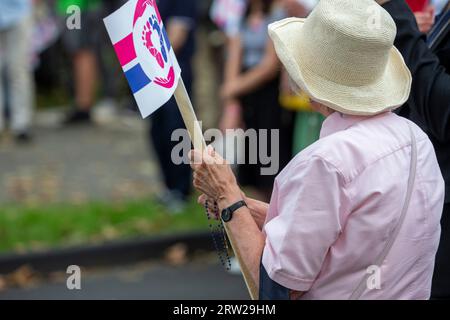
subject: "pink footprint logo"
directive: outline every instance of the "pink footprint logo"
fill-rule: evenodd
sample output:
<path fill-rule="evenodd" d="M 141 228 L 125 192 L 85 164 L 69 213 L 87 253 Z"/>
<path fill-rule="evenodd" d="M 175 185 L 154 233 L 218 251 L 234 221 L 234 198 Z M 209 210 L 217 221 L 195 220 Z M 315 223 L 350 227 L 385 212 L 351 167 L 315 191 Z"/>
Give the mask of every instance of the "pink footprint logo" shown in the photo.
<path fill-rule="evenodd" d="M 147 7 L 148 6 L 153 7 L 156 13 L 158 20 L 159 24 L 162 21 L 158 8 L 156 4 L 155 0 L 138 0 L 135 11 L 135 13 L 133 21 L 133 27 L 138 19 L 138 18 L 142 17 Z"/>
<path fill-rule="evenodd" d="M 163 69 L 165 64 L 163 58 L 161 54 L 155 47 L 151 39 L 152 32 L 150 23 L 148 22 L 147 22 L 144 27 L 143 31 L 142 32 L 142 37 L 143 43 L 147 48 L 152 56 L 157 60 L 159 66 Z"/>
<path fill-rule="evenodd" d="M 175 80 L 175 74 L 174 69 L 175 68 L 171 67 L 168 74 L 166 78 L 155 78 L 154 81 L 157 84 L 165 88 L 167 88 L 169 89 L 173 87 Z"/>

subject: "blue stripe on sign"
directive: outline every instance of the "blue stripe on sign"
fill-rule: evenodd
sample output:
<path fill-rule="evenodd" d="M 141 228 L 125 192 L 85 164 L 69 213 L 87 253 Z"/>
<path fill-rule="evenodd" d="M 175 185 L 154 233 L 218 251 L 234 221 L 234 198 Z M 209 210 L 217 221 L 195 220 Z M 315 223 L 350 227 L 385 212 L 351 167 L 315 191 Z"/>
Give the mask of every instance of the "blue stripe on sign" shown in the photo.
<path fill-rule="evenodd" d="M 137 92 L 150 83 L 151 83 L 151 81 L 147 76 L 143 70 L 140 64 L 138 64 L 124 73 L 128 81 L 130 87 L 133 93 L 133 94 Z"/>
<path fill-rule="evenodd" d="M 166 48 L 167 46 L 169 52 L 171 49 L 171 44 L 167 33 L 164 27 L 164 25 L 162 29 L 162 30 L 164 38 L 166 43 Z"/>

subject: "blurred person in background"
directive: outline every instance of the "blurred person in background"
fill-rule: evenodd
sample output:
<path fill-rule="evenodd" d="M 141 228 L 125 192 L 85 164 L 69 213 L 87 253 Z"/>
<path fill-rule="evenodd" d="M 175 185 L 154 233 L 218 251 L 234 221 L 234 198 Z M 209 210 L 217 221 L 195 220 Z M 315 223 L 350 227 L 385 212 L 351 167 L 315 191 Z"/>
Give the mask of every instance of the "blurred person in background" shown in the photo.
<path fill-rule="evenodd" d="M 284 7 L 288 15 L 288 16 L 297 17 L 306 17 L 309 13 L 314 7 L 317 4 L 318 0 L 280 0 L 280 2 Z"/>
<path fill-rule="evenodd" d="M 99 41 L 95 47 L 95 51 L 98 63 L 99 78 L 100 100 L 95 106 L 95 111 L 93 115 L 95 121 L 100 123 L 117 121 L 116 120 L 119 104 L 118 104 L 121 85 L 123 84 L 122 69 L 118 63 L 108 35 L 105 27 L 101 25 L 100 30 Z M 128 0 L 102 0 L 102 6 L 100 9 L 102 13 L 102 18 L 106 17 L 121 7 Z M 133 103 L 133 110 L 135 106 Z"/>
<path fill-rule="evenodd" d="M 158 200 L 168 208 L 173 213 L 179 213 L 184 207 L 191 190 L 191 170 L 189 164 L 174 164 L 171 158 L 172 149 L 180 142 L 171 140 L 172 133 L 178 129 L 185 128 L 183 120 L 179 111 L 174 96 L 166 104 L 166 105 L 160 108 L 150 117 L 151 123 L 149 133 L 150 141 L 152 141 L 161 168 L 166 190 L 162 194 Z M 192 60 L 195 49 L 195 36 L 197 12 L 197 7 L 196 0 L 165 0 L 157 2 L 158 7 L 169 37 L 171 43 L 182 71 L 182 77 L 189 95 L 192 93 L 193 74 L 192 69 Z"/>
<path fill-rule="evenodd" d="M 62 41 L 65 48 L 71 57 L 73 65 L 73 79 L 74 105 L 64 121 L 66 125 L 74 124 L 91 123 L 91 109 L 95 101 L 98 69 L 98 65 L 96 53 L 96 47 L 102 34 L 104 34 L 102 3 L 101 0 L 57 0 L 56 4 L 58 12 L 64 20 L 64 30 L 62 36 Z M 66 20 L 73 11 L 67 12 L 68 8 L 73 5 L 78 6 L 81 11 L 81 29 L 69 29 L 66 25 Z"/>
<path fill-rule="evenodd" d="M 434 5 L 436 10 L 436 14 L 440 14 L 447 4 L 448 2 L 448 0 L 431 0 L 432 4 Z"/>
<path fill-rule="evenodd" d="M 434 24 L 435 20 L 435 6 L 428 0 L 406 0 L 409 6 L 414 13 L 419 29 L 422 33 L 428 33 L 431 29 Z"/>
<path fill-rule="evenodd" d="M 250 0 L 239 28 L 239 33 L 228 40 L 227 57 L 225 66 L 224 83 L 221 89 L 221 95 L 223 102 L 223 112 L 220 124 L 222 130 L 239 128 L 252 129 L 268 129 L 267 151 L 271 152 L 270 135 L 272 129 L 279 129 L 279 153 L 273 156 L 279 157 L 279 171 L 290 161 L 292 154 L 292 139 L 293 113 L 282 108 L 279 103 L 280 66 L 272 43 L 269 39 L 267 29 L 269 24 L 284 17 L 284 12 L 279 6 L 274 6 L 275 2 L 270 0 Z M 243 186 L 250 187 L 255 198 L 266 201 L 270 197 L 275 175 L 261 175 L 260 169 L 264 166 L 259 162 L 255 164 L 249 164 L 249 147 L 247 142 L 245 147 L 246 163 L 239 166 L 238 173 L 239 181 Z M 258 141 L 259 149 L 262 141 Z"/>
<path fill-rule="evenodd" d="M 31 61 L 31 40 L 32 22 L 31 18 L 32 8 L 31 0 L 2 0 L 0 3 L 0 116 L 0 132 L 5 129 L 4 111 L 5 101 L 5 96 L 8 96 L 10 115 L 10 128 L 17 142 L 29 142 L 31 138 L 30 127 L 31 127 L 34 99 L 34 88 Z M 6 85 L 2 82 L 4 78 L 6 81 Z M 6 87 L 8 92 L 4 92 Z"/>
<path fill-rule="evenodd" d="M 236 35 L 239 31 L 240 22 L 245 11 L 247 6 L 247 0 L 212 0 L 212 3 L 210 7 L 210 17 L 213 22 L 222 30 L 227 37 L 231 37 Z"/>
<path fill-rule="evenodd" d="M 44 0 L 35 0 L 33 7 L 33 28 L 31 45 L 32 43 L 32 64 L 35 72 L 40 67 L 41 61 L 41 54 L 55 44 L 60 35 L 61 29 L 58 23 L 58 19 L 54 16 L 54 12 L 49 2 Z M 35 73 L 35 78 L 37 81 L 37 77 Z"/>

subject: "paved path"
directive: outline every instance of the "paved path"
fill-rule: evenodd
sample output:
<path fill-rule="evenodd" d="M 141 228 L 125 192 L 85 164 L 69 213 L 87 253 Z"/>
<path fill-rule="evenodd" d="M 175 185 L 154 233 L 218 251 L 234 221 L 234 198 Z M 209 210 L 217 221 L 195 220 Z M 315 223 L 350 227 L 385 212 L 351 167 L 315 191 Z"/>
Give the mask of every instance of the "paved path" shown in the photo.
<path fill-rule="evenodd" d="M 216 260 L 211 260 L 207 262 L 203 261 L 192 262 L 186 265 L 177 267 L 162 264 L 152 265 L 148 264 L 120 267 L 108 270 L 91 271 L 86 273 L 82 272 L 81 290 L 67 290 L 65 278 L 61 276 L 58 280 L 51 282 L 44 282 L 28 288 L 18 288 L 0 291 L 0 300 L 11 299 L 62 299 L 66 300 L 87 299 L 133 299 L 137 300 L 148 299 L 249 299 L 243 279 L 240 275 L 229 275 L 221 266 L 216 264 Z"/>
<path fill-rule="evenodd" d="M 146 138 L 146 129 L 147 121 L 143 121 L 137 114 L 122 116 L 108 124 L 101 125 L 65 128 L 57 125 L 60 112 L 41 112 L 37 118 L 34 142 L 28 146 L 17 146 L 9 139 L 4 137 L 0 143 L 0 203 L 11 202 L 82 202 L 88 200 L 101 200 L 140 197 L 147 196 L 159 187 L 158 169 L 155 162 L 151 161 L 152 153 Z"/>

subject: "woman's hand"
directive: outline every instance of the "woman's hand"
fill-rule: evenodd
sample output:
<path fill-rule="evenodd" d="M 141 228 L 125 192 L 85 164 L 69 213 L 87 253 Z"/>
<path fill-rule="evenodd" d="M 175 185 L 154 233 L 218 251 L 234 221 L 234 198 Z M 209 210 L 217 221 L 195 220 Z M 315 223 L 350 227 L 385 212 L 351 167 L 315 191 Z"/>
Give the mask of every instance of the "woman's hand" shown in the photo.
<path fill-rule="evenodd" d="M 212 204 L 212 200 L 208 199 L 208 198 L 205 194 L 201 194 L 198 198 L 197 202 L 204 207 L 205 207 L 207 201 L 208 201 L 208 205 L 210 205 Z M 220 212 L 218 211 L 213 210 L 212 212 L 208 212 L 213 215 L 212 218 L 216 220 L 220 220 Z"/>
<path fill-rule="evenodd" d="M 203 153 L 197 150 L 192 150 L 189 155 L 194 180 L 193 183 L 196 189 L 205 195 L 198 200 L 203 202 L 207 199 L 210 199 L 218 203 L 219 208 L 225 208 L 238 201 L 243 200 L 242 193 L 238 185 L 235 177 L 228 163 L 209 146 Z"/>

